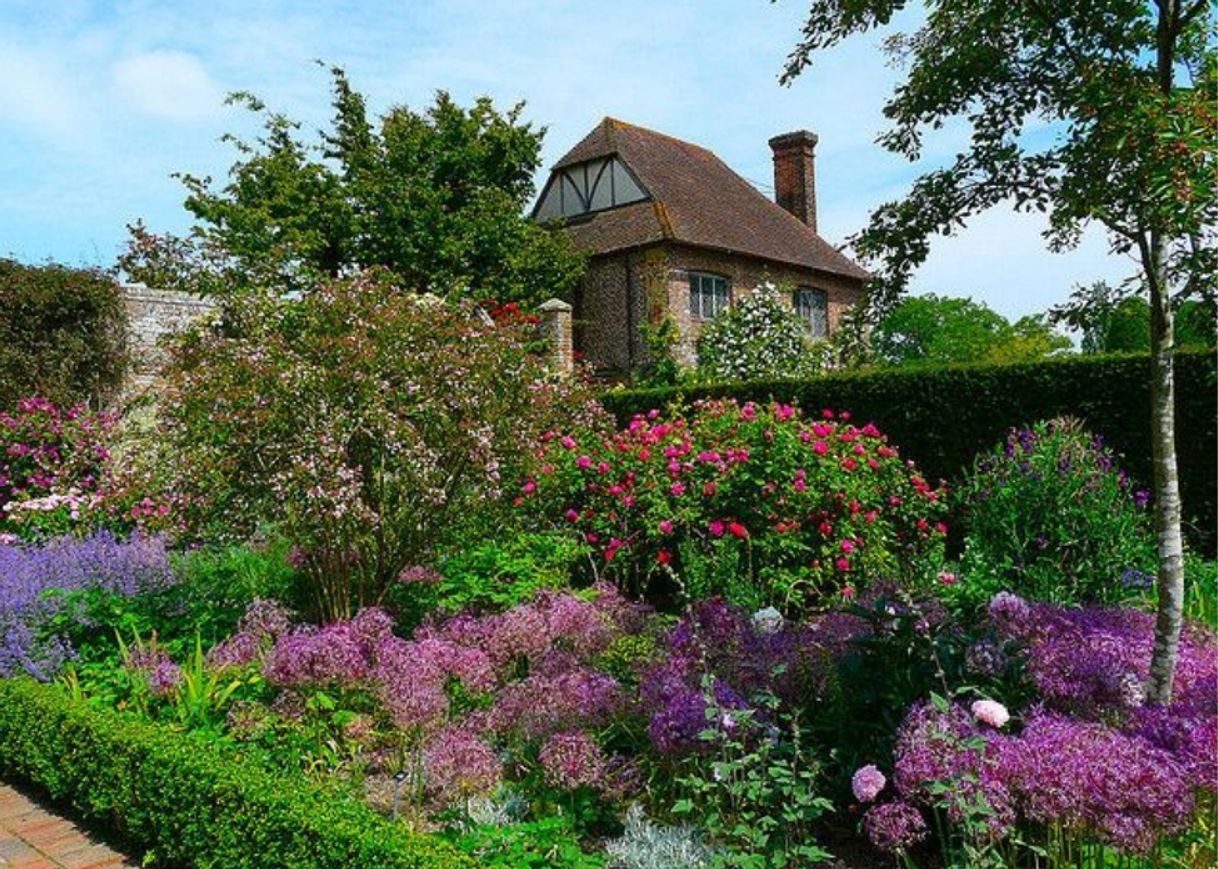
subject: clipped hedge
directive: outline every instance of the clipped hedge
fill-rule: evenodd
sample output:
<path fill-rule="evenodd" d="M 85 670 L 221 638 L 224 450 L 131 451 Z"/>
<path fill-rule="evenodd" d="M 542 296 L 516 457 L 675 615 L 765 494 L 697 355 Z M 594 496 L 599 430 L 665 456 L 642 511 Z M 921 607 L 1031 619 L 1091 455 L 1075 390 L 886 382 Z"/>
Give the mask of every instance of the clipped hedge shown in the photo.
<path fill-rule="evenodd" d="M 228 748 L 195 734 L 178 732 L 113 711 L 95 709 L 66 697 L 58 688 L 22 679 L 0 681 L 0 774 L 22 777 L 42 787 L 54 798 L 69 801 L 85 815 L 108 822 L 132 840 L 152 849 L 159 863 L 203 867 L 411 867 L 476 867 L 478 863 L 446 844 L 389 823 L 362 804 L 300 778 L 275 774 Z"/>
<path fill-rule="evenodd" d="M 849 410 L 859 421 L 873 421 L 931 478 L 957 479 L 970 466 L 976 453 L 997 443 L 1006 429 L 1063 414 L 1077 416 L 1125 457 L 1127 469 L 1141 484 L 1149 486 L 1152 476 L 1148 355 L 1071 356 L 1036 362 L 1004 365 L 966 365 L 837 373 L 809 380 L 781 380 L 642 390 L 608 391 L 601 396 L 602 403 L 623 422 L 632 415 L 677 401 L 724 397 L 758 401 L 779 400 L 813 411 L 823 407 Z M 1176 361 L 1177 443 L 1184 511 L 1192 539 L 1208 553 L 1213 554 L 1218 482 L 1218 355 L 1210 351 L 1180 351 Z"/>
<path fill-rule="evenodd" d="M 73 268 L 55 264 L 31 266 L 0 257 L 0 410 L 10 408 L 18 399 L 38 395 L 65 406 L 83 402 L 99 407 L 111 400 L 121 385 L 126 363 L 125 341 L 126 315 L 120 286 L 101 270 Z"/>

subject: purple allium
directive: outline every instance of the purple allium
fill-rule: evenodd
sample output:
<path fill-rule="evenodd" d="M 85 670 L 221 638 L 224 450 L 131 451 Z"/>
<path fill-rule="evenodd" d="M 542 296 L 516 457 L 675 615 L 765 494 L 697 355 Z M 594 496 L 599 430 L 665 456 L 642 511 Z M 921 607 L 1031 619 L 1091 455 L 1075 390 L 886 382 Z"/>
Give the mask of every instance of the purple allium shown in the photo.
<path fill-rule="evenodd" d="M 277 600 L 257 598 L 250 604 L 238 623 L 238 631 L 260 639 L 275 639 L 288 630 L 292 623 L 292 613 Z"/>
<path fill-rule="evenodd" d="M 541 592 L 534 605 L 545 615 L 548 631 L 552 642 L 575 653 L 581 658 L 588 659 L 603 651 L 614 638 L 614 632 L 608 620 L 595 605 L 568 594 Z"/>
<path fill-rule="evenodd" d="M 148 675 L 148 681 L 149 689 L 154 696 L 167 696 L 175 692 L 182 680 L 182 672 L 179 666 L 167 658 L 162 658 Z"/>
<path fill-rule="evenodd" d="M 720 713 L 748 709 L 748 703 L 725 683 L 720 681 L 715 684 L 713 698 L 708 698 L 703 689 L 685 689 L 671 696 L 661 708 L 653 714 L 649 723 L 648 734 L 657 751 L 669 755 L 708 751 L 714 747 L 701 737 L 704 731 L 726 729 Z"/>
<path fill-rule="evenodd" d="M 501 782 L 503 772 L 502 763 L 491 748 L 474 734 L 460 728 L 449 728 L 439 732 L 428 743 L 424 753 L 427 791 L 439 804 L 446 805 L 474 795 L 489 793 Z"/>
<path fill-rule="evenodd" d="M 1126 851 L 1145 852 L 1161 837 L 1185 829 L 1194 809 L 1194 792 L 1187 771 L 1168 753 L 1141 739 L 1099 723 L 1082 721 L 1052 712 L 1030 714 L 1020 737 L 1003 745 L 1001 770 L 1023 814 L 1028 820 L 1084 829 L 1090 835 Z"/>
<path fill-rule="evenodd" d="M 988 639 L 982 639 L 972 644 L 965 652 L 965 666 L 969 673 L 981 676 L 992 677 L 1001 674 L 1008 664 L 1008 656 L 996 643 Z"/>
<path fill-rule="evenodd" d="M 358 642 L 366 657 L 373 658 L 376 650 L 386 639 L 393 636 L 394 619 L 384 610 L 378 607 L 367 607 L 359 611 L 350 623 L 350 630 L 353 637 Z"/>
<path fill-rule="evenodd" d="M 597 742 L 584 731 L 576 730 L 556 734 L 550 737 L 540 750 L 539 759 L 547 782 L 553 786 L 566 790 L 574 790 L 581 787 L 598 787 L 602 782 L 605 772 L 605 758 Z"/>
<path fill-rule="evenodd" d="M 868 810 L 863 819 L 863 828 L 870 842 L 879 850 L 889 853 L 899 853 L 905 851 L 925 838 L 927 834 L 927 826 L 919 810 L 908 803 L 899 801 L 875 806 Z"/>
<path fill-rule="evenodd" d="M 548 622 L 544 614 L 531 605 L 521 605 L 489 619 L 486 624 L 485 651 L 497 666 L 507 666 L 520 659 L 537 660 L 550 650 L 552 639 Z"/>
<path fill-rule="evenodd" d="M 858 801 L 863 803 L 870 802 L 882 791 L 886 784 L 886 779 L 882 772 L 874 765 L 868 764 L 856 770 L 851 779 L 852 793 Z"/>
<path fill-rule="evenodd" d="M 398 574 L 397 581 L 403 584 L 411 584 L 434 585 L 443 581 L 443 576 L 432 568 L 418 565 L 404 567 Z"/>
<path fill-rule="evenodd" d="M 269 683 L 280 687 L 308 684 L 348 683 L 360 681 L 368 675 L 369 661 L 348 622 L 338 622 L 319 629 L 299 629 L 280 636 L 268 655 L 262 672 Z"/>
<path fill-rule="evenodd" d="M 991 600 L 988 606 L 989 615 L 998 625 L 1012 629 L 1018 629 L 1024 624 L 1031 612 L 1029 604 L 1022 598 L 1010 592 L 999 591 Z"/>
<path fill-rule="evenodd" d="M 541 737 L 569 727 L 594 726 L 605 723 L 624 701 L 617 681 L 606 675 L 582 668 L 552 675 L 534 675 L 503 688 L 487 717 L 487 725 L 496 732 L 518 731 L 530 737 Z"/>
<path fill-rule="evenodd" d="M 207 655 L 207 663 L 210 668 L 217 670 L 243 666 L 259 660 L 265 651 L 263 643 L 257 635 L 244 632 L 237 632 L 212 648 Z"/>

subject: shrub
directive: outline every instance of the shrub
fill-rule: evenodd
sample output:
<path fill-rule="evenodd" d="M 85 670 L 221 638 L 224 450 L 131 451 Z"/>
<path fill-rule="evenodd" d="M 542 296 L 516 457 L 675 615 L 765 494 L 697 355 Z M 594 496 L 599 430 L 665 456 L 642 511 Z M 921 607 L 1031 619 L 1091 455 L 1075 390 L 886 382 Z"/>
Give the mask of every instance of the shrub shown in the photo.
<path fill-rule="evenodd" d="M 1114 603 L 1137 594 L 1137 580 L 1155 566 L 1147 491 L 1136 489 L 1126 472 L 1117 466 L 1117 459 L 1100 438 L 1085 431 L 1077 421 L 1065 418 L 1009 431 L 1002 443 L 977 458 L 974 469 L 955 493 L 961 503 L 966 545 L 962 563 L 965 581 L 954 587 L 981 603 L 1003 588 L 1033 599 L 1067 603 L 1099 602 Z"/>
<path fill-rule="evenodd" d="M 167 463 L 178 467 L 176 487 L 188 501 L 190 527 L 198 534 L 248 535 L 258 522 L 277 522 L 296 547 L 299 568 L 309 581 L 315 611 L 327 620 L 348 616 L 361 606 L 379 602 L 405 566 L 432 563 L 444 542 L 460 538 L 460 529 L 473 522 L 490 523 L 502 481 L 519 475 L 518 444 L 530 439 L 535 421 L 548 413 L 577 412 L 578 401 L 565 402 L 574 388 L 550 379 L 543 361 L 527 352 L 528 331 L 519 325 L 486 323 L 474 309 L 403 292 L 373 274 L 335 282 L 295 300 L 270 302 L 234 334 L 195 332 L 181 344 L 166 409 Z"/>
<path fill-rule="evenodd" d="M 809 338 L 807 326 L 791 308 L 779 299 L 777 287 L 765 283 L 753 293 L 731 306 L 728 311 L 710 323 L 700 334 L 697 345 L 699 375 L 710 380 L 749 380 L 761 378 L 809 376 L 821 368 L 817 348 Z"/>
<path fill-rule="evenodd" d="M 0 257 L 0 347 L 0 408 L 12 407 L 20 398 L 37 395 L 65 405 L 88 403 L 96 406 L 110 400 L 120 385 L 125 365 L 124 341 L 126 320 L 119 285 L 98 270 L 76 269 L 60 265 L 28 266 Z"/>
<path fill-rule="evenodd" d="M 695 405 L 690 415 L 660 422 L 657 414 L 637 416 L 619 433 L 601 440 L 553 434 L 543 442 L 541 474 L 525 482 L 522 497 L 534 500 L 538 509 L 598 550 L 601 572 L 632 594 L 643 594 L 656 578 L 675 576 L 690 599 L 720 593 L 747 607 L 772 603 L 794 607 L 812 599 L 855 587 L 873 577 L 921 576 L 934 572 L 945 532 L 940 496 L 871 423 L 857 428 L 846 413 L 823 412 L 823 419 L 811 423 L 790 406 L 709 402 Z"/>
<path fill-rule="evenodd" d="M 807 380 L 778 380 L 679 388 L 605 392 L 601 403 L 622 422 L 679 400 L 714 398 L 791 403 L 806 409 L 848 406 L 857 418 L 873 420 L 932 479 L 957 479 L 970 469 L 976 454 L 996 442 L 1007 429 L 1066 414 L 1080 418 L 1089 430 L 1101 433 L 1113 450 L 1124 456 L 1132 478 L 1144 486 L 1153 479 L 1150 440 L 1149 361 L 1145 355 L 1072 357 L 1009 365 L 955 365 L 915 371 L 865 371 L 836 373 Z M 1176 431 L 1184 514 L 1190 535 L 1212 557 L 1218 518 L 1218 357 L 1214 352 L 1180 352 L 1175 357 L 1177 402 Z"/>
<path fill-rule="evenodd" d="M 448 845 L 386 822 L 336 788 L 308 784 L 298 776 L 272 773 L 253 760 L 204 737 L 140 721 L 122 713 L 100 710 L 69 700 L 53 688 L 22 680 L 0 680 L 0 772 L 33 782 L 54 798 L 68 801 L 88 817 L 96 818 L 146 846 L 159 863 L 205 867 L 411 867 L 472 867 L 478 864 Z"/>
<path fill-rule="evenodd" d="M 24 538 L 53 535 L 88 525 L 97 520 L 101 512 L 104 471 L 110 457 L 104 437 L 115 421 L 115 415 L 90 413 L 82 406 L 62 409 L 44 398 L 26 398 L 18 401 L 12 413 L 0 412 L 0 533 L 17 534 Z"/>

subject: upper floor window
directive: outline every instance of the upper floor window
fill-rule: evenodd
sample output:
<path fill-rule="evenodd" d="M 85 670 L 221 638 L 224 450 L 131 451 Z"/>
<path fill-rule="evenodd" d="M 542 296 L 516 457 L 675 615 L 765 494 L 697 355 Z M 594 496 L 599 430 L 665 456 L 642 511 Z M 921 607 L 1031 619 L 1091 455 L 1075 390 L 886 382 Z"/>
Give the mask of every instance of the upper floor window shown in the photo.
<path fill-rule="evenodd" d="M 711 320 L 727 309 L 730 301 L 730 295 L 728 281 L 724 276 L 705 273 L 690 272 L 690 312 L 693 319 Z"/>
<path fill-rule="evenodd" d="M 795 290 L 794 299 L 794 308 L 799 317 L 808 325 L 811 335 L 816 338 L 828 337 L 828 298 L 826 290 L 807 287 L 801 287 Z"/>
<path fill-rule="evenodd" d="M 535 212 L 536 220 L 543 221 L 569 218 L 645 199 L 646 194 L 622 161 L 615 157 L 608 157 L 564 167 L 555 171 L 550 177 Z"/>

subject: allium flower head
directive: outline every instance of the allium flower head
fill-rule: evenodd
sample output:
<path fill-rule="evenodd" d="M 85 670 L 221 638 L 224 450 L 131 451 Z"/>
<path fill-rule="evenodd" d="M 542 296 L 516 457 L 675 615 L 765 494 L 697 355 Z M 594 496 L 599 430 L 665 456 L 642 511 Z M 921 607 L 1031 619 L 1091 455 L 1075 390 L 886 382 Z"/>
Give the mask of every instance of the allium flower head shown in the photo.
<path fill-rule="evenodd" d="M 568 790 L 572 790 L 582 787 L 595 787 L 600 784 L 605 772 L 605 758 L 597 742 L 584 731 L 570 731 L 553 735 L 543 746 L 538 756 L 546 779 L 553 786 Z"/>
<path fill-rule="evenodd" d="M 886 779 L 882 772 L 874 765 L 868 764 L 858 769 L 853 775 L 851 781 L 853 795 L 861 803 L 871 802 L 882 791 L 886 784 Z"/>
<path fill-rule="evenodd" d="M 872 808 L 864 815 L 863 827 L 871 843 L 879 850 L 889 853 L 904 852 L 927 836 L 927 826 L 920 812 L 913 806 L 905 802 L 894 802 L 879 805 Z"/>
<path fill-rule="evenodd" d="M 997 701 L 983 699 L 974 702 L 969 709 L 977 720 L 999 730 L 1010 720 L 1010 714 L 1006 707 Z"/>
<path fill-rule="evenodd" d="M 493 791 L 502 779 L 502 763 L 491 748 L 474 734 L 462 729 L 449 728 L 436 735 L 428 744 L 424 752 L 427 790 L 440 804 L 449 804 L 476 794 L 485 794 Z"/>

